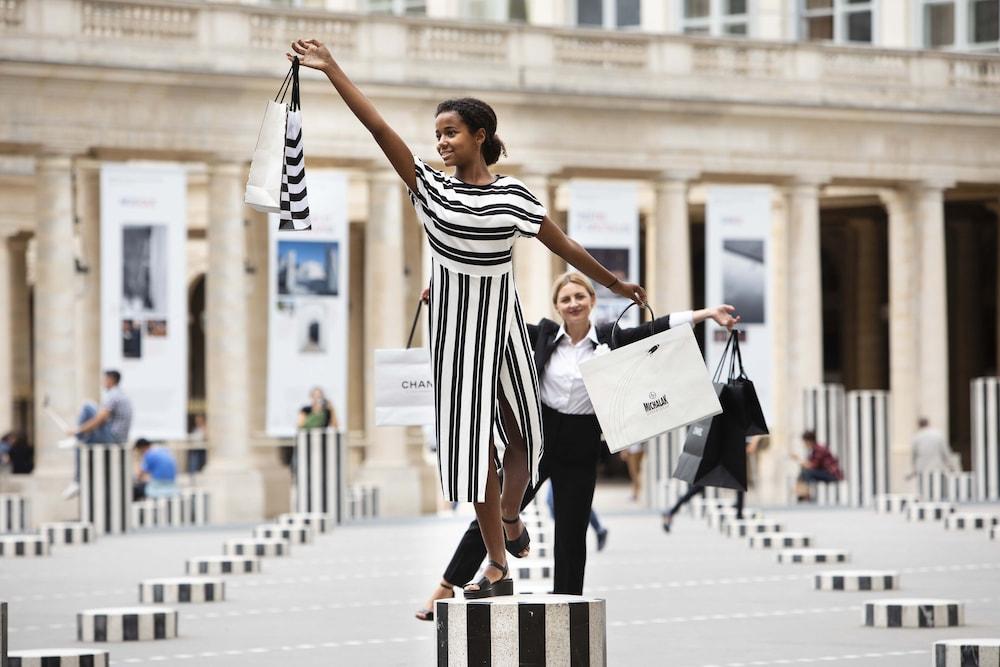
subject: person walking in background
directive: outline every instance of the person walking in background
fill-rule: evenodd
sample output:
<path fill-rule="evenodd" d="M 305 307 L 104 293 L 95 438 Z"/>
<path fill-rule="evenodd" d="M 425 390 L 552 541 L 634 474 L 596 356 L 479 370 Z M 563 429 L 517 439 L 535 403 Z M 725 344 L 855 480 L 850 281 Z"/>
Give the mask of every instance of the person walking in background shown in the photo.
<path fill-rule="evenodd" d="M 621 451 L 620 456 L 626 465 L 630 480 L 631 486 L 630 500 L 633 502 L 638 502 L 641 491 L 642 473 L 642 464 L 645 452 L 644 443 L 636 443 Z"/>
<path fill-rule="evenodd" d="M 300 430 L 307 430 L 317 428 L 338 428 L 337 416 L 332 404 L 326 397 L 321 387 L 315 387 L 310 390 L 310 402 L 301 409 L 298 416 L 297 425 Z"/>
<path fill-rule="evenodd" d="M 86 445 L 101 444 L 123 444 L 128 442 L 133 413 L 131 401 L 121 389 L 121 374 L 116 370 L 106 370 L 103 375 L 104 395 L 100 406 L 90 401 L 84 403 L 79 414 L 76 428 L 67 430 L 67 434 L 76 438 L 78 442 Z M 63 497 L 67 499 L 74 497 L 79 493 L 80 455 L 78 449 L 75 453 L 75 467 L 74 480 L 63 492 Z"/>
<path fill-rule="evenodd" d="M 553 498 L 552 506 L 555 526 L 553 592 L 580 595 L 583 589 L 587 551 L 586 540 L 597 476 L 597 464 L 608 452 L 579 368 L 581 363 L 608 349 L 611 342 L 612 324 L 593 325 L 590 318 L 596 303 L 596 295 L 592 283 L 582 274 L 572 271 L 557 277 L 552 290 L 552 302 L 563 324 L 544 318 L 538 324 L 527 327 L 541 389 L 542 415 L 546 446 L 540 467 L 540 481 L 524 495 L 522 507 L 531 501 L 544 481 L 550 480 Z M 425 607 L 415 614 L 419 620 L 432 620 L 434 600 L 451 597 L 455 588 L 472 579 L 487 553 L 474 521 L 463 536 L 441 580 Z M 721 305 L 715 308 L 673 313 L 637 327 L 619 330 L 617 338 L 624 345 L 680 324 L 695 324 L 710 318 L 729 329 L 739 322 L 731 305 Z M 602 539 L 599 532 L 599 549 L 607 538 L 607 531 Z"/>
<path fill-rule="evenodd" d="M 135 449 L 139 459 L 137 463 L 133 493 L 133 500 L 137 500 L 175 495 L 179 492 L 176 483 L 177 468 L 176 461 L 171 451 L 166 447 L 159 445 L 153 445 L 148 439 L 140 438 L 135 442 Z"/>
<path fill-rule="evenodd" d="M 827 447 L 817 442 L 815 431 L 807 430 L 802 435 L 802 440 L 807 450 L 807 456 L 805 460 L 793 453 L 790 457 L 800 464 L 800 472 L 796 485 L 796 495 L 799 502 L 807 502 L 811 500 L 809 483 L 827 483 L 840 481 L 844 478 L 837 459 Z"/>
<path fill-rule="evenodd" d="M 918 429 L 913 437 L 911 446 L 912 474 L 916 475 L 921 473 L 934 471 L 957 472 L 954 460 L 954 456 L 946 441 L 944 434 L 938 429 L 931 427 L 928 418 L 921 417 L 918 422 Z"/>

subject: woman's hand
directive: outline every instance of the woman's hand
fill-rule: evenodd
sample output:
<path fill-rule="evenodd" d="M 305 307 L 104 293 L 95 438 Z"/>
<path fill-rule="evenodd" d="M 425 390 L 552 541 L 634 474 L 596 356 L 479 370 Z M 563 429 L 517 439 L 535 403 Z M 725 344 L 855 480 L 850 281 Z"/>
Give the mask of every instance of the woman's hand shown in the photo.
<path fill-rule="evenodd" d="M 641 307 L 645 307 L 647 303 L 647 298 L 644 288 L 638 284 L 626 282 L 619 280 L 609 288 L 612 292 L 619 296 L 630 300 Z"/>
<path fill-rule="evenodd" d="M 429 304 L 430 291 L 429 287 L 425 287 L 422 291 L 420 297 L 420 301 L 425 304 Z"/>
<path fill-rule="evenodd" d="M 727 304 L 723 304 L 709 309 L 709 318 L 716 322 L 720 326 L 724 327 L 731 331 L 742 319 L 739 315 L 733 315 L 736 310 L 734 306 Z"/>
<path fill-rule="evenodd" d="M 329 67 L 335 66 L 336 63 L 332 55 L 325 45 L 314 39 L 306 40 L 299 40 L 292 43 L 291 47 L 297 55 L 302 66 L 324 71 Z M 291 53 L 285 53 L 290 62 L 295 56 Z"/>

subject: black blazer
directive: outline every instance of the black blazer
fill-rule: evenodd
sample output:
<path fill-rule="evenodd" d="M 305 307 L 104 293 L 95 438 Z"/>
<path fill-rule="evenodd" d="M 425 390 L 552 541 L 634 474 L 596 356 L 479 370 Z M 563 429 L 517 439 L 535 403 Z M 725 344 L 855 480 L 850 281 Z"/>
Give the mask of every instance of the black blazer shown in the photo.
<path fill-rule="evenodd" d="M 559 324 L 544 317 L 537 325 L 528 324 L 527 328 L 530 341 L 532 346 L 539 382 L 544 375 L 547 364 L 557 344 L 555 338 L 560 328 Z M 632 328 L 619 328 L 616 340 L 619 346 L 626 345 L 649 336 L 670 329 L 670 314 L 653 320 L 651 330 L 649 321 Z M 599 343 L 611 346 L 611 334 L 613 323 L 605 323 L 596 326 L 596 333 Z"/>

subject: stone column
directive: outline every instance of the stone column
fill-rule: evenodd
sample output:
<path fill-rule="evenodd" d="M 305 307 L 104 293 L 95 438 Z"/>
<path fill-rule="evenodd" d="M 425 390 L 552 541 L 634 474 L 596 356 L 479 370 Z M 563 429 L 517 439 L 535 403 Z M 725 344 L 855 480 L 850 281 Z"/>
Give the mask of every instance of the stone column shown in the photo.
<path fill-rule="evenodd" d="M 6 234 L 0 233 L 0 429 L 9 429 L 13 424 L 13 398 L 14 394 L 13 379 L 14 375 L 13 366 L 13 359 L 12 334 L 13 330 L 11 312 L 12 298 L 12 276 L 8 238 Z"/>
<path fill-rule="evenodd" d="M 384 516 L 412 515 L 432 511 L 435 506 L 437 483 L 434 470 L 422 461 L 419 440 L 409 440 L 404 427 L 376 427 L 374 421 L 374 350 L 381 348 L 399 348 L 405 346 L 408 330 L 411 304 L 406 289 L 403 231 L 404 217 L 404 186 L 395 171 L 381 169 L 369 175 L 369 214 L 365 232 L 365 308 L 365 379 L 366 411 L 365 428 L 367 444 L 366 457 L 360 474 L 361 480 L 381 487 L 381 511 Z"/>
<path fill-rule="evenodd" d="M 12 397 L 14 401 L 29 401 L 33 392 L 31 341 L 32 335 L 29 292 L 27 278 L 27 234 L 20 234 L 8 239 L 7 243 L 10 268 L 9 298 L 10 334 L 10 342 L 12 353 L 11 367 Z"/>
<path fill-rule="evenodd" d="M 664 172 L 655 183 L 655 208 L 652 241 L 647 237 L 647 244 L 655 250 L 652 254 L 647 254 L 647 280 L 650 289 L 648 295 L 657 315 L 661 316 L 671 312 L 692 309 L 692 294 L 690 236 L 688 208 L 688 196 L 689 182 L 698 176 L 694 173 Z"/>
<path fill-rule="evenodd" d="M 76 361 L 75 290 L 72 161 L 67 155 L 42 154 L 36 162 L 36 247 L 34 305 L 34 414 L 35 428 L 34 515 L 36 521 L 51 519 L 64 512 L 71 505 L 60 499 L 59 490 L 72 479 L 73 452 L 58 449 L 58 441 L 67 437 L 46 414 L 43 408 L 46 397 L 50 408 L 67 421 L 75 420 L 78 411 L 75 376 Z"/>
<path fill-rule="evenodd" d="M 537 322 L 543 317 L 552 317 L 553 313 L 550 288 L 555 277 L 552 270 L 551 251 L 537 239 L 521 238 L 516 241 L 514 251 L 515 281 L 526 322 Z M 548 173 L 537 171 L 523 172 L 520 178 L 527 188 L 546 208 L 550 208 L 549 177 Z"/>
<path fill-rule="evenodd" d="M 799 396 L 803 387 L 822 383 L 823 379 L 821 258 L 820 251 L 819 179 L 801 179 L 793 182 L 789 190 L 790 244 L 790 313 L 795 313 L 791 320 L 790 352 L 792 371 L 795 379 L 793 396 Z"/>
<path fill-rule="evenodd" d="M 947 435 L 949 430 L 947 281 L 945 245 L 944 188 L 948 185 L 940 183 L 921 183 L 912 188 L 914 227 L 920 256 L 918 309 L 919 319 L 917 346 L 919 356 L 918 399 L 919 416 L 928 418 L 933 426 Z"/>
<path fill-rule="evenodd" d="M 880 197 L 888 210 L 889 307 L 889 382 L 891 395 L 890 450 L 891 489 L 899 493 L 907 489 L 906 475 L 910 472 L 910 440 L 916 428 L 917 410 L 918 357 L 917 338 L 918 315 L 917 306 L 919 267 L 910 199 L 905 192 L 893 189 L 880 191 Z"/>
<path fill-rule="evenodd" d="M 209 462 L 201 480 L 211 489 L 219 522 L 259 521 L 264 515 L 262 480 L 253 462 L 249 436 L 247 284 L 245 270 L 246 246 L 244 219 L 242 167 L 237 163 L 217 162 L 209 165 L 208 240 L 208 270 L 206 278 L 206 392 Z"/>
<path fill-rule="evenodd" d="M 996 256 L 1000 258 L 1000 200 L 988 203 L 987 206 L 994 214 L 996 218 L 996 225 L 998 229 L 998 241 L 996 251 Z M 997 308 L 997 312 L 996 333 L 997 337 L 995 342 L 997 359 L 1000 360 L 1000 308 Z M 996 280 L 995 292 L 998 303 L 1000 303 L 1000 272 L 998 270 Z"/>
<path fill-rule="evenodd" d="M 77 395 L 84 400 L 99 400 L 101 383 L 101 241 L 99 169 L 95 166 L 81 166 L 76 169 L 76 204 L 79 218 L 80 252 L 79 261 L 84 271 L 77 274 L 76 289 L 80 297 L 77 301 Z"/>

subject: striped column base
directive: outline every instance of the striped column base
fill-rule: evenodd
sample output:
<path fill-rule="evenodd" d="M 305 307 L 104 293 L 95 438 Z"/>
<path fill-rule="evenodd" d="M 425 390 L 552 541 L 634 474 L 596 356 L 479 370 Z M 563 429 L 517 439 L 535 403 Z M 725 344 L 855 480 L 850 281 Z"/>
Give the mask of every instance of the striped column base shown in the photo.
<path fill-rule="evenodd" d="M 86 610 L 77 614 L 77 637 L 80 642 L 102 642 L 147 641 L 176 638 L 178 633 L 178 611 L 168 607 L 135 607 L 133 608 L 113 608 Z"/>
<path fill-rule="evenodd" d="M 955 507 L 951 503 L 943 502 L 917 502 L 908 506 L 907 514 L 909 521 L 941 521 L 947 516 L 955 512 Z"/>
<path fill-rule="evenodd" d="M 45 537 L 38 535 L 0 535 L 0 558 L 34 557 L 51 556 L 50 544 Z"/>
<path fill-rule="evenodd" d="M 324 534 L 330 532 L 333 526 L 333 522 L 330 516 L 320 513 L 304 513 L 286 513 L 279 516 L 277 523 L 284 525 L 303 525 L 311 527 L 319 534 Z"/>
<path fill-rule="evenodd" d="M 9 667 L 106 667 L 110 666 L 109 652 L 97 649 L 82 649 L 69 648 L 65 649 L 45 649 L 16 651 L 9 653 Z"/>
<path fill-rule="evenodd" d="M 607 665 L 605 601 L 601 599 L 561 595 L 517 595 L 475 600 L 453 599 L 437 601 L 435 610 L 439 666 L 460 667 L 496 664 L 547 665 L 571 665 L 585 667 L 603 667 Z"/>
<path fill-rule="evenodd" d="M 722 525 L 721 529 L 724 535 L 728 537 L 745 537 L 755 534 L 778 533 L 782 532 L 782 526 L 779 522 L 756 519 L 752 520 L 735 520 Z"/>
<path fill-rule="evenodd" d="M 539 558 L 530 558 L 514 563 L 511 568 L 513 577 L 518 580 L 551 580 L 554 569 L 554 562 L 550 560 L 543 560 Z"/>
<path fill-rule="evenodd" d="M 830 571 L 817 574 L 815 578 L 815 589 L 822 591 L 874 591 L 895 590 L 899 589 L 899 573 L 894 571 L 867 571 L 863 570 L 849 571 Z"/>
<path fill-rule="evenodd" d="M 77 522 L 53 522 L 41 524 L 39 533 L 47 539 L 50 544 L 71 545 L 92 543 L 96 537 L 93 525 L 89 523 Z"/>
<path fill-rule="evenodd" d="M 278 539 L 287 541 L 293 544 L 311 544 L 314 540 L 315 532 L 312 527 L 290 525 L 271 524 L 258 526 L 254 530 L 254 538 L 259 539 Z"/>
<path fill-rule="evenodd" d="M 737 512 L 735 508 L 727 507 L 723 508 L 710 509 L 706 514 L 708 523 L 711 528 L 717 528 L 721 529 L 724 525 L 737 521 Z M 759 511 L 745 508 L 743 511 L 743 520 L 758 520 L 764 517 Z"/>
<path fill-rule="evenodd" d="M 687 507 L 691 508 L 691 511 L 696 518 L 705 518 L 709 512 L 727 508 L 731 508 L 733 504 L 733 500 L 723 500 L 715 498 L 706 498 L 704 499 L 696 497 L 689 502 Z"/>
<path fill-rule="evenodd" d="M 538 518 L 526 518 L 522 517 L 522 521 L 529 530 L 536 530 L 552 528 L 552 523 L 549 521 L 540 517 Z"/>
<path fill-rule="evenodd" d="M 982 639 L 953 639 L 934 642 L 934 667 L 1000 667 L 1000 638 L 984 638 Z"/>
<path fill-rule="evenodd" d="M 956 627 L 964 624 L 964 604 L 960 601 L 933 599 L 886 599 L 867 601 L 864 607 L 864 624 L 871 627 L 892 628 L 917 628 Z"/>
<path fill-rule="evenodd" d="M 261 538 L 257 539 L 229 539 L 224 544 L 224 555 L 266 557 L 284 557 L 290 555 L 290 544 L 287 540 L 273 538 L 267 539 Z"/>
<path fill-rule="evenodd" d="M 812 546 L 812 537 L 808 535 L 800 533 L 775 533 L 771 534 L 754 534 L 749 536 L 748 541 L 750 548 L 765 549 L 798 549 L 807 548 Z"/>
<path fill-rule="evenodd" d="M 875 496 L 874 501 L 875 510 L 879 513 L 904 513 L 910 504 L 918 502 L 917 496 L 913 494 L 881 494 Z"/>
<path fill-rule="evenodd" d="M 839 481 L 837 482 L 818 482 L 810 483 L 810 496 L 815 502 L 817 506 L 832 507 L 842 507 L 851 505 L 850 487 L 847 481 Z"/>
<path fill-rule="evenodd" d="M 554 529 L 546 528 L 531 530 L 529 528 L 529 533 L 531 541 L 531 549 L 533 550 L 537 544 L 550 545 L 554 542 Z"/>
<path fill-rule="evenodd" d="M 364 520 L 377 518 L 380 514 L 379 506 L 380 488 L 376 486 L 364 484 L 358 484 L 351 487 L 348 492 L 348 513 L 351 520 Z"/>
<path fill-rule="evenodd" d="M 7 603 L 0 601 L 0 667 L 8 667 L 5 665 L 8 649 L 8 612 Z"/>
<path fill-rule="evenodd" d="M 530 548 L 530 555 L 528 556 L 541 559 L 550 558 L 554 555 L 552 544 L 542 544 L 536 543 L 533 538 Z"/>
<path fill-rule="evenodd" d="M 11 533 L 20 533 L 30 530 L 30 502 L 27 497 L 16 494 L 0 493 L 0 534 Z"/>
<path fill-rule="evenodd" d="M 185 571 L 189 575 L 220 575 L 243 574 L 256 574 L 261 572 L 261 562 L 259 558 L 239 556 L 204 556 L 187 559 Z"/>
<path fill-rule="evenodd" d="M 139 584 L 139 602 L 143 604 L 154 603 L 198 603 L 223 601 L 225 597 L 225 584 L 222 578 L 198 577 L 179 577 L 150 579 L 143 581 Z"/>
<path fill-rule="evenodd" d="M 946 517 L 944 521 L 945 528 L 951 530 L 989 530 L 994 527 L 1000 525 L 1000 515 L 981 513 L 955 513 Z"/>
<path fill-rule="evenodd" d="M 839 549 L 829 549 L 806 548 L 802 549 L 786 549 L 778 552 L 777 557 L 777 563 L 802 564 L 839 563 L 848 562 L 850 557 L 847 551 Z"/>
<path fill-rule="evenodd" d="M 992 526 L 990 530 L 990 535 L 991 539 L 995 540 L 1000 539 L 1000 527 L 996 526 Z"/>

